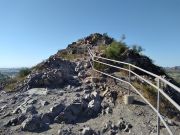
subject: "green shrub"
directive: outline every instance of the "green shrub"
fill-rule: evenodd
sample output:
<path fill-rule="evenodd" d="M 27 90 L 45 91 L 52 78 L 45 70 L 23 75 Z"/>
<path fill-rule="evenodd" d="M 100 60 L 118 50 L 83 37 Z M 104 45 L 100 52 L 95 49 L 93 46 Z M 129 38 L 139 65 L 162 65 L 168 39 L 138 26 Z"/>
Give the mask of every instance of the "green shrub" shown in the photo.
<path fill-rule="evenodd" d="M 103 53 L 104 55 L 106 48 L 107 50 L 107 45 L 101 44 L 103 45 L 99 45 L 98 47 L 98 51 L 99 53 Z"/>
<path fill-rule="evenodd" d="M 13 77 L 15 78 L 10 78 L 9 81 L 8 79 L 4 88 L 6 92 L 13 92 L 16 90 L 14 88 L 16 87 L 18 82 L 20 82 L 24 80 L 26 76 L 22 76 L 24 77 L 17 75 L 19 76 Z"/>
<path fill-rule="evenodd" d="M 27 68 L 22 68 L 19 73 L 19 77 L 24 77 L 31 73 L 31 69 Z"/>
<path fill-rule="evenodd" d="M 111 43 L 106 49 L 105 54 L 107 58 L 114 59 L 120 59 L 121 58 L 121 54 L 127 49 L 127 46 L 123 43 L 121 42 L 117 42 L 115 41 Z"/>
<path fill-rule="evenodd" d="M 108 68 L 106 65 L 96 62 L 94 62 L 94 68 L 100 71 L 104 71 L 107 67 Z"/>

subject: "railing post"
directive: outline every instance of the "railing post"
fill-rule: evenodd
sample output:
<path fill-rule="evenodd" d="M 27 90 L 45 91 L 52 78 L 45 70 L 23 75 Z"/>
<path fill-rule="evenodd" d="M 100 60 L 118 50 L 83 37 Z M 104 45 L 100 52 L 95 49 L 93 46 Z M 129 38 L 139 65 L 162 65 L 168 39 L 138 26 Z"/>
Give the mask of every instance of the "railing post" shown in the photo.
<path fill-rule="evenodd" d="M 131 83 L 131 71 L 130 73 L 131 69 L 130 64 L 129 66 L 129 83 Z M 128 94 L 129 96 L 130 94 L 130 89 L 131 87 L 129 85 Z"/>
<path fill-rule="evenodd" d="M 93 53 L 92 60 L 92 77 L 94 78 L 95 77 L 94 72 L 94 55 Z M 93 84 L 94 86 L 94 81 Z"/>
<path fill-rule="evenodd" d="M 94 71 L 94 55 L 93 53 L 92 60 L 92 67 Z"/>
<path fill-rule="evenodd" d="M 159 111 L 160 105 L 160 93 L 158 89 L 157 98 L 157 113 L 158 113 L 160 113 Z M 160 135 L 160 119 L 158 115 L 158 114 L 157 115 L 157 135 Z M 157 87 L 160 88 L 160 81 L 158 77 L 157 82 Z"/>

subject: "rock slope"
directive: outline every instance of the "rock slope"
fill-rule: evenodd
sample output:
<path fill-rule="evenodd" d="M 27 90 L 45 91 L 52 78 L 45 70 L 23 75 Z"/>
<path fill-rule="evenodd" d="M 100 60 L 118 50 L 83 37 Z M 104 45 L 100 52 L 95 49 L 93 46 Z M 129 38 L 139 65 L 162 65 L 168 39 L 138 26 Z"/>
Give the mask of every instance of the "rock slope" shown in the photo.
<path fill-rule="evenodd" d="M 56 89 L 44 88 L 33 88 L 28 90 L 24 92 L 8 93 L 1 91 L 0 110 L 0 134 L 9 135 L 13 134 L 16 135 L 22 134 L 27 135 L 45 134 L 52 135 L 71 135 L 75 135 L 79 134 L 84 135 L 99 135 L 103 134 L 112 135 L 116 134 L 123 135 L 154 134 L 156 133 L 156 116 L 152 110 L 142 101 L 138 95 L 134 94 L 136 98 L 136 102 L 131 105 L 124 105 L 122 97 L 127 94 L 127 90 L 121 87 L 122 85 L 121 83 L 115 84 L 114 80 L 100 76 L 96 81 L 96 83 L 92 82 L 91 73 L 92 73 L 91 68 L 89 68 L 86 60 L 83 62 L 77 62 L 75 69 L 77 70 L 80 69 L 75 78 L 79 80 L 78 85 L 72 85 L 68 83 L 61 88 Z M 175 128 L 176 133 L 180 133 L 179 132 L 178 126 L 174 124 L 173 128 Z M 109 90 L 104 97 L 103 94 L 108 87 Z M 168 133 L 163 127 L 161 132 Z"/>

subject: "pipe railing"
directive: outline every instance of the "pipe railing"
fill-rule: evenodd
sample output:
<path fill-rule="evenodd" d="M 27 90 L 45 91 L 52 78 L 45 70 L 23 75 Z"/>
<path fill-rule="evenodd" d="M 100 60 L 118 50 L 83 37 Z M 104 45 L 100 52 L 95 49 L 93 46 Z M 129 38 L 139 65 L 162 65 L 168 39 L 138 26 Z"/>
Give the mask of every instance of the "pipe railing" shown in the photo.
<path fill-rule="evenodd" d="M 162 94 L 171 104 L 175 106 L 178 111 L 180 111 L 180 106 L 164 92 L 160 87 L 160 81 L 169 86 L 175 90 L 180 93 L 180 88 L 169 82 L 160 76 L 157 75 L 139 67 L 129 63 L 115 60 L 102 57 L 98 56 L 97 56 L 93 53 L 89 47 L 87 47 L 88 52 L 92 61 L 92 62 L 90 60 L 91 65 L 93 70 L 102 74 L 110 77 L 127 84 L 136 91 L 137 94 L 154 110 L 157 115 L 157 135 L 161 134 L 160 133 L 160 120 L 166 128 L 169 134 L 172 135 L 174 135 L 173 134 L 168 125 L 162 116 L 159 111 L 160 107 L 160 94 Z M 145 82 L 157 90 L 157 108 L 154 107 L 139 91 L 135 88 L 131 82 L 131 74 L 135 75 L 137 77 Z M 108 66 L 118 69 L 123 70 L 129 72 L 129 79 L 128 81 L 120 79 L 120 78 L 114 76 L 104 72 L 96 69 L 94 68 L 94 64 L 91 63 L 93 62 L 95 62 Z M 152 76 L 152 77 L 157 78 L 157 85 L 154 84 L 148 80 L 139 75 L 130 69 L 134 68 L 140 70 L 140 71 Z M 98 59 L 105 60 L 111 62 L 116 62 L 114 63 L 122 64 L 128 66 L 128 69 L 117 66 L 104 62 L 103 62 Z M 128 93 L 129 95 L 129 90 Z"/>
<path fill-rule="evenodd" d="M 110 61 L 113 62 L 115 62 L 121 64 L 127 65 L 134 68 L 139 70 L 156 78 L 160 80 L 171 87 L 178 92 L 180 92 L 180 88 L 171 83 L 163 78 L 162 77 L 150 72 L 139 67 L 129 63 L 115 60 L 110 59 L 98 56 L 93 55 L 95 59 L 96 58 L 97 58 Z"/>

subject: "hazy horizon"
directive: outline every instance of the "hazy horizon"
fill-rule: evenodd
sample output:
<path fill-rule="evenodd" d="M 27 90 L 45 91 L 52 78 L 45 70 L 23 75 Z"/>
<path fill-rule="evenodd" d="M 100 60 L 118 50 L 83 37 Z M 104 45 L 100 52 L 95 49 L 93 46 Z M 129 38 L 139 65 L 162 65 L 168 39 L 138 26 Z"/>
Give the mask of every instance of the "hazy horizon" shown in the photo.
<path fill-rule="evenodd" d="M 147 1 L 141 0 L 134 1 L 128 0 L 125 1 L 121 0 L 110 0 L 112 1 L 94 0 L 88 1 L 80 0 L 76 1 L 66 0 L 61 1 L 57 0 L 52 1 L 46 0 L 33 0 L 29 1 L 25 0 L 0 0 L 0 15 L 1 19 L 0 24 L 0 68 L 23 67 L 31 67 L 46 59 L 51 55 L 55 54 L 59 49 L 63 49 L 67 47 L 67 45 L 79 39 L 87 36 L 92 33 L 107 33 L 118 41 L 123 34 L 127 35 L 125 41 L 130 46 L 135 44 L 142 46 L 145 50 L 143 53 L 151 58 L 154 62 L 156 64 L 163 67 L 171 67 L 180 65 L 180 21 L 180 1 L 176 0 L 175 1 L 163 0 L 156 1 L 156 0 Z"/>

